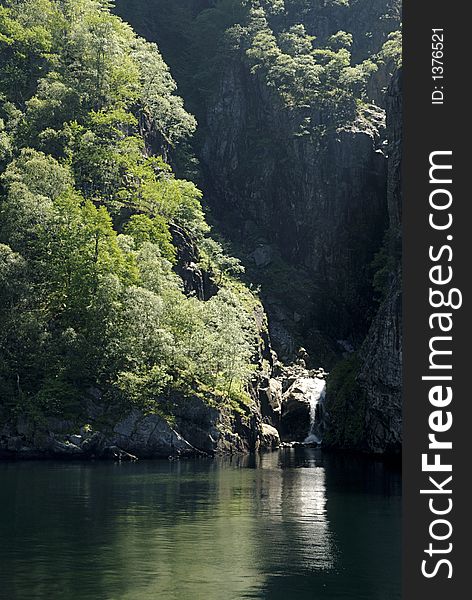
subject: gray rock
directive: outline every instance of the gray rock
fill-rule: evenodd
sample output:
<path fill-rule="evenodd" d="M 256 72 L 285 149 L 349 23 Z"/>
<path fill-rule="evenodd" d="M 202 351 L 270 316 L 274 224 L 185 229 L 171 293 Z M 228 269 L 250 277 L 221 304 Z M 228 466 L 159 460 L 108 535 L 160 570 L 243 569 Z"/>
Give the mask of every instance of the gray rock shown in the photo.
<path fill-rule="evenodd" d="M 279 447 L 281 442 L 280 437 L 278 432 L 275 428 L 263 422 L 262 427 L 261 448 L 267 450 L 273 450 Z"/>
<path fill-rule="evenodd" d="M 269 383 L 270 399 L 271 405 L 274 411 L 278 412 L 281 410 L 282 402 L 282 384 L 280 380 L 274 378 L 270 378 Z"/>
<path fill-rule="evenodd" d="M 116 425 L 110 438 L 115 445 L 136 456 L 146 458 L 170 456 L 175 455 L 179 456 L 194 455 L 199 453 L 197 449 L 190 445 L 182 436 L 169 426 L 167 422 L 158 415 L 149 415 L 143 416 L 138 410 L 133 410 L 121 422 Z"/>
<path fill-rule="evenodd" d="M 50 449 L 53 454 L 58 456 L 67 457 L 76 457 L 83 454 L 83 450 L 76 445 L 68 441 L 61 441 L 55 440 L 52 444 Z"/>
<path fill-rule="evenodd" d="M 301 371 L 299 375 L 294 378 L 289 378 L 292 382 L 290 386 L 283 395 L 282 408 L 281 429 L 282 439 L 286 441 L 295 441 L 302 442 L 308 437 L 310 426 L 310 412 L 312 405 L 312 401 L 319 398 L 320 394 L 324 394 L 324 384 L 319 383 L 320 380 L 318 375 L 314 378 L 309 376 L 310 371 Z M 294 367 L 288 371 L 293 371 L 298 367 Z"/>
<path fill-rule="evenodd" d="M 8 451 L 13 452 L 17 452 L 21 450 L 21 449 L 24 445 L 24 440 L 22 437 L 16 436 L 8 438 L 6 447 Z"/>
<path fill-rule="evenodd" d="M 202 270 L 199 265 L 199 251 L 197 245 L 190 232 L 173 223 L 170 227 L 170 232 L 172 236 L 174 246 L 177 250 L 177 261 L 175 268 L 182 279 L 184 286 L 184 290 L 187 295 L 194 295 L 201 300 L 207 300 L 217 293 L 218 289 L 212 280 L 209 273 Z"/>
<path fill-rule="evenodd" d="M 271 245 L 267 245 L 260 246 L 250 255 L 254 262 L 257 267 L 262 268 L 266 267 L 272 262 L 273 258 L 273 249 Z"/>
<path fill-rule="evenodd" d="M 260 400 L 262 416 L 268 418 L 273 425 L 280 426 L 280 421 L 282 406 L 282 383 L 279 379 L 271 378 L 264 381 L 259 385 L 259 400 Z"/>
<path fill-rule="evenodd" d="M 84 440 L 81 446 L 82 449 L 85 454 L 90 457 L 100 457 L 103 453 L 107 445 L 107 438 L 103 433 L 99 432 L 95 432 L 88 437 L 88 438 Z"/>
<path fill-rule="evenodd" d="M 397 257 L 385 297 L 371 325 L 369 332 L 360 352 L 361 364 L 358 381 L 366 396 L 364 446 L 370 453 L 397 453 L 401 452 L 402 436 L 402 309 L 401 266 Z M 387 96 L 387 125 L 390 143 L 388 163 L 388 187 L 387 194 L 393 245 L 401 243 L 401 214 L 402 114 L 401 74 L 397 72 L 389 88 Z M 395 247 L 390 250 L 395 257 Z"/>

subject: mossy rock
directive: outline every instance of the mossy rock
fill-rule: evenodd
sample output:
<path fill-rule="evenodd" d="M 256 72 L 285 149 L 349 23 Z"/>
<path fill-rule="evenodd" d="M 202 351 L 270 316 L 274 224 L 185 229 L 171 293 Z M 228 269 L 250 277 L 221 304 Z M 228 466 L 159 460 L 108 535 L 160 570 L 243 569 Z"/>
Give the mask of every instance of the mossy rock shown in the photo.
<path fill-rule="evenodd" d="M 358 356 L 354 354 L 338 364 L 332 372 L 327 383 L 327 396 L 326 407 L 328 415 L 328 424 L 323 443 L 328 447 L 343 449 L 362 450 L 364 437 L 366 410 L 366 397 L 357 380 L 360 363 Z"/>

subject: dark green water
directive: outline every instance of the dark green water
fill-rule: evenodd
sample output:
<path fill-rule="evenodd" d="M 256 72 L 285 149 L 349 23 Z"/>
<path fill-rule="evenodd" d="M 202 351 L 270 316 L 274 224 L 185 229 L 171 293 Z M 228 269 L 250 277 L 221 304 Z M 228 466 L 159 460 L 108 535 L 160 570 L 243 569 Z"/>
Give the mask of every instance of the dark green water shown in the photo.
<path fill-rule="evenodd" d="M 161 461 L 132 464 L 88 463 L 0 463 L 0 598 L 10 600 L 50 599 L 55 600 L 232 600 L 249 598 L 287 600 L 395 600 L 400 598 L 400 474 L 381 463 L 363 459 L 324 454 L 317 450 L 289 450 L 257 457 L 172 462 Z"/>

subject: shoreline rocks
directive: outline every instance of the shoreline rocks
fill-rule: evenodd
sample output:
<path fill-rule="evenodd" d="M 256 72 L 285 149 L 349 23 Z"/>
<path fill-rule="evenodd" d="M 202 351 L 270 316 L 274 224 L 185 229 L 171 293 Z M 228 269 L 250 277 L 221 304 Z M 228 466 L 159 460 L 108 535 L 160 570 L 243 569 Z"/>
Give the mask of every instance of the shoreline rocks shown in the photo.
<path fill-rule="evenodd" d="M 283 442 L 303 442 L 309 434 L 312 417 L 314 418 L 313 409 L 315 401 L 321 398 L 320 392 L 324 387 L 324 382 L 329 374 L 323 368 L 313 369 L 308 369 L 299 361 L 289 366 L 278 365 L 272 378 L 268 378 L 259 385 L 259 396 L 263 420 L 276 427 Z"/>
<path fill-rule="evenodd" d="M 280 435 L 276 428 L 263 422 L 262 426 L 261 447 L 262 450 L 274 450 L 279 448 L 281 444 Z"/>
<path fill-rule="evenodd" d="M 310 423 L 310 394 L 328 374 L 322 369 L 308 370 L 300 364 L 281 366 L 275 355 L 270 370 L 254 379 L 251 391 L 254 403 L 243 411 L 210 405 L 198 397 L 175 398 L 172 422 L 158 414 L 144 414 L 136 409 L 125 411 L 117 406 L 106 406 L 98 389 L 84 400 L 85 412 L 80 419 L 70 420 L 53 417 L 36 422 L 23 416 L 0 426 L 0 459 L 41 459 L 88 460 L 99 459 L 121 461 L 158 458 L 180 458 L 229 454 L 246 454 L 259 451 L 272 451 L 284 446 L 283 442 L 303 442 L 307 436 Z"/>
<path fill-rule="evenodd" d="M 77 423 L 52 419 L 40 424 L 30 423 L 25 428 L 25 419 L 19 419 L 17 424 L 9 423 L 0 430 L 0 458 L 33 459 L 46 458 L 71 459 L 104 459 L 122 461 L 134 461 L 140 458 L 158 458 L 196 456 L 206 454 L 190 444 L 162 418 L 157 415 L 144 415 L 137 410 L 133 410 L 114 425 L 105 425 L 99 430 L 95 430 L 89 425 L 80 427 Z"/>
<path fill-rule="evenodd" d="M 246 454 L 257 450 L 264 445 L 262 421 L 257 404 L 245 414 L 226 408 L 218 409 L 208 405 L 197 397 L 181 400 L 171 423 L 159 414 L 144 414 L 135 408 L 123 414 L 118 407 L 103 407 L 99 397 L 86 403 L 87 413 L 79 420 L 44 419 L 36 422 L 23 416 L 0 425 L 0 459 L 48 459 L 83 460 L 98 459 L 134 461 L 138 459 L 159 458 L 182 458 L 223 454 Z"/>

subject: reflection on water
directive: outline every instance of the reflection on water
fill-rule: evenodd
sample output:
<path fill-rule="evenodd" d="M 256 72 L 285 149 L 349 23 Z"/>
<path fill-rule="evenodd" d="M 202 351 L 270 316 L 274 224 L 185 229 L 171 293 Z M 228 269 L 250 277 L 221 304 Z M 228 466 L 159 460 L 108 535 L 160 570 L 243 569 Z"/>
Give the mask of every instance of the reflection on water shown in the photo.
<path fill-rule="evenodd" d="M 136 464 L 20 463 L 0 464 L 0 598 L 9 600 L 42 598 L 66 600 L 150 600 L 233 600 L 247 598 L 337 600 L 394 600 L 399 598 L 399 559 L 400 485 L 399 474 L 371 461 L 322 454 L 319 450 L 290 450 L 255 457 L 209 460 L 141 462 Z"/>
<path fill-rule="evenodd" d="M 281 456 L 285 457 L 285 453 L 281 455 L 274 453 L 263 455 L 259 463 L 261 484 L 260 513 L 263 517 L 264 529 L 263 534 L 267 546 L 271 548 L 271 561 L 273 566 L 277 565 L 276 572 L 283 575 L 287 562 L 287 549 L 290 549 L 291 559 L 300 573 L 305 569 L 327 569 L 333 566 L 332 537 L 330 533 L 326 509 L 326 488 L 324 467 L 313 464 L 311 469 L 298 468 L 286 469 L 281 467 Z"/>

